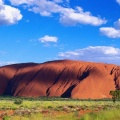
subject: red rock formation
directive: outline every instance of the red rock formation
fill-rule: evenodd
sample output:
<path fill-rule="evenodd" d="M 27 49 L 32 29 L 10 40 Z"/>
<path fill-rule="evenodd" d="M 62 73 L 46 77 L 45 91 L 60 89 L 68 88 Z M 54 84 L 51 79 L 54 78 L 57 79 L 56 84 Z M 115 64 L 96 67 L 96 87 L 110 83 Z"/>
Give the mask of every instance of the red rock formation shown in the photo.
<path fill-rule="evenodd" d="M 54 61 L 48 62 L 41 64 L 29 63 L 25 64 L 18 64 L 6 66 L 0 68 L 0 95 L 24 96 L 32 97 L 47 96 L 59 96 L 63 97 L 80 98 L 110 98 L 109 91 L 111 90 L 120 89 L 120 66 L 115 66 L 117 65 L 98 63 L 86 62 L 76 61 L 64 60 L 60 60 L 58 61 Z"/>

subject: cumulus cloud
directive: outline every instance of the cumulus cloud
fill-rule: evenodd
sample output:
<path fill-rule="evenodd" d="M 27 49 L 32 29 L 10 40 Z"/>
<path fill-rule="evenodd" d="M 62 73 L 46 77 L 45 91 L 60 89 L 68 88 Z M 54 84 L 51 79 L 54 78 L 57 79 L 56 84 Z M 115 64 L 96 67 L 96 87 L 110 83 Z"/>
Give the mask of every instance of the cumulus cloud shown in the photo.
<path fill-rule="evenodd" d="M 91 25 L 98 26 L 106 23 L 107 22 L 106 20 L 99 17 L 94 16 L 89 12 L 84 12 L 84 10 L 80 7 L 76 7 L 75 9 L 67 7 L 64 6 L 64 4 L 63 0 L 49 0 L 51 1 L 45 0 L 20 0 L 22 1 L 14 0 L 10 0 L 11 4 L 16 5 L 27 5 L 29 10 L 35 12 L 33 13 L 38 13 L 42 16 L 53 16 L 51 15 L 58 13 L 60 17 L 59 20 L 62 24 L 67 25 L 85 24 L 89 24 Z M 69 0 L 65 0 L 65 2 L 69 3 Z"/>
<path fill-rule="evenodd" d="M 86 61 L 99 62 L 110 63 L 119 64 L 120 66 L 120 49 L 118 48 L 113 47 L 109 46 L 89 46 L 89 47 L 81 49 L 79 49 L 72 51 L 60 52 L 58 56 L 59 56 L 59 58 L 65 59 L 69 59 L 82 60 Z"/>
<path fill-rule="evenodd" d="M 120 0 L 116 0 L 116 1 L 120 6 Z"/>
<path fill-rule="evenodd" d="M 51 42 L 56 43 L 58 40 L 58 38 L 54 36 L 45 35 L 44 37 L 39 38 L 39 41 L 43 43 L 47 43 Z"/>
<path fill-rule="evenodd" d="M 34 13 L 38 13 L 42 16 L 50 16 L 54 13 L 59 13 L 60 12 L 62 7 L 60 6 L 56 3 L 52 1 L 40 0 L 39 1 L 37 0 L 36 1 L 35 0 L 33 4 L 35 4 L 35 6 L 31 7 L 29 10 L 33 11 Z"/>
<path fill-rule="evenodd" d="M 105 19 L 102 19 L 98 17 L 96 17 L 90 14 L 92 13 L 88 12 L 84 12 L 82 8 L 80 7 L 76 7 L 76 9 L 64 8 L 61 12 L 60 22 L 66 25 L 70 25 L 83 24 L 88 24 L 92 25 L 97 26 L 104 24 L 107 22 Z"/>
<path fill-rule="evenodd" d="M 114 22 L 114 27 L 102 27 L 100 28 L 100 32 L 104 35 L 110 38 L 120 38 L 120 19 L 117 20 L 119 21 Z"/>
<path fill-rule="evenodd" d="M 0 25 L 8 25 L 17 23 L 18 21 L 22 19 L 22 14 L 19 12 L 21 11 L 16 8 L 12 7 L 8 5 L 5 5 L 2 0 L 0 0 Z"/>
<path fill-rule="evenodd" d="M 104 35 L 110 38 L 120 38 L 120 30 L 118 30 L 114 28 L 110 27 L 102 27 L 101 29 L 100 27 L 100 32 Z"/>

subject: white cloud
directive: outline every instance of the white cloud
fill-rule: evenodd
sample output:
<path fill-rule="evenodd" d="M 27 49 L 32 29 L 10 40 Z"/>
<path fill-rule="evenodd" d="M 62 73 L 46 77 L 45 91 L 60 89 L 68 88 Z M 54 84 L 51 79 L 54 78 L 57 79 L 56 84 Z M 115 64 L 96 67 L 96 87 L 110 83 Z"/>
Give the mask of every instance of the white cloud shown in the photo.
<path fill-rule="evenodd" d="M 11 4 L 14 5 L 29 4 L 31 4 L 35 1 L 33 0 L 10 0 Z"/>
<path fill-rule="evenodd" d="M 23 0 L 17 1 L 19 0 L 8 0 L 10 1 L 12 5 L 19 5 L 26 4 L 31 5 L 36 4 L 37 5 L 41 3 L 43 3 L 43 5 L 47 3 L 52 3 L 50 2 L 55 3 L 62 3 L 63 1 L 69 3 L 69 0 Z"/>
<path fill-rule="evenodd" d="M 39 38 L 39 41 L 43 43 L 46 43 L 51 42 L 56 43 L 58 40 L 58 38 L 54 36 L 45 35 L 44 37 Z"/>
<path fill-rule="evenodd" d="M 120 6 L 120 0 L 116 0 L 116 1 Z"/>
<path fill-rule="evenodd" d="M 82 8 L 81 7 L 77 7 L 74 11 L 74 9 L 66 8 L 67 9 L 64 8 L 61 13 L 61 15 L 60 22 L 66 25 L 70 25 L 83 24 L 88 24 L 92 25 L 97 26 L 104 24 L 107 22 L 105 19 L 102 19 L 98 17 L 96 17 L 90 14 L 92 13 L 88 12 L 84 12 Z"/>
<path fill-rule="evenodd" d="M 50 16 L 54 13 L 59 13 L 61 11 L 62 7 L 56 3 L 52 1 L 41 0 L 37 1 L 37 0 L 34 2 L 35 6 L 33 6 L 33 7 L 28 10 L 30 10 L 36 13 L 38 13 L 43 16 Z"/>
<path fill-rule="evenodd" d="M 0 5 L 3 5 L 3 1 L 1 0 L 0 1 Z"/>
<path fill-rule="evenodd" d="M 99 62 L 110 63 L 119 64 L 120 66 L 120 50 L 119 48 L 115 48 L 110 46 L 89 46 L 89 47 L 81 49 L 79 49 L 72 51 L 62 52 L 58 54 L 59 58 L 66 59 L 82 60 L 86 61 Z"/>
<path fill-rule="evenodd" d="M 58 3 L 62 3 L 64 1 L 62 0 L 54 0 L 54 2 Z"/>
<path fill-rule="evenodd" d="M 14 0 L 10 0 L 11 4 L 16 5 L 21 5 L 25 4 L 27 5 L 29 10 L 35 12 L 33 13 L 38 13 L 42 16 L 51 16 L 56 13 L 60 15 L 59 21 L 63 24 L 65 25 L 69 25 L 84 24 L 88 24 L 92 25 L 97 26 L 104 24 L 107 22 L 106 20 L 99 17 L 94 16 L 89 12 L 84 12 L 84 10 L 80 7 L 76 7 L 76 9 L 65 7 L 64 8 L 64 4 L 65 2 L 69 3 L 69 0 L 65 0 L 63 3 L 63 0 L 50 0 L 52 1 L 44 0 L 20 0 L 22 1 Z M 62 5 L 61 3 L 62 1 Z"/>
<path fill-rule="evenodd" d="M 0 61 L 0 66 L 11 65 L 12 64 L 16 64 L 18 62 L 10 61 L 8 62 Z"/>
<path fill-rule="evenodd" d="M 100 28 L 100 32 L 104 35 L 110 38 L 120 38 L 120 19 L 117 20 L 119 21 L 114 22 L 114 27 L 102 27 Z"/>
<path fill-rule="evenodd" d="M 117 20 L 119 21 L 114 22 L 114 25 L 115 29 L 120 29 L 120 19 Z"/>
<path fill-rule="evenodd" d="M 102 27 L 101 29 L 100 27 L 100 32 L 104 35 L 111 38 L 120 38 L 120 30 L 114 29 L 116 28 L 108 27 Z"/>
<path fill-rule="evenodd" d="M 19 10 L 16 8 L 12 7 L 8 5 L 4 5 L 3 1 L 1 0 L 0 1 L 0 25 L 8 25 L 17 23 L 18 21 L 22 19 L 22 14 L 21 16 L 20 10 Z"/>

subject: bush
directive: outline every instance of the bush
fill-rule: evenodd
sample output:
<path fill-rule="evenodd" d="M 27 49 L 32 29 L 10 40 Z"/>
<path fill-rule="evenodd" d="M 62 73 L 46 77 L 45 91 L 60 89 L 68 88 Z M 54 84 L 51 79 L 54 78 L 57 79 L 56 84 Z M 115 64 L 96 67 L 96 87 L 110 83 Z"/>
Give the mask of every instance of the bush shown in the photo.
<path fill-rule="evenodd" d="M 14 104 L 20 105 L 21 104 L 22 104 L 23 101 L 20 99 L 16 100 L 15 99 Z"/>
<path fill-rule="evenodd" d="M 3 120 L 10 120 L 10 117 L 9 116 L 5 116 L 4 115 Z"/>
<path fill-rule="evenodd" d="M 110 91 L 110 93 L 108 94 L 112 95 L 113 102 L 115 103 L 116 99 L 120 99 L 120 90 L 116 90 L 114 91 Z"/>

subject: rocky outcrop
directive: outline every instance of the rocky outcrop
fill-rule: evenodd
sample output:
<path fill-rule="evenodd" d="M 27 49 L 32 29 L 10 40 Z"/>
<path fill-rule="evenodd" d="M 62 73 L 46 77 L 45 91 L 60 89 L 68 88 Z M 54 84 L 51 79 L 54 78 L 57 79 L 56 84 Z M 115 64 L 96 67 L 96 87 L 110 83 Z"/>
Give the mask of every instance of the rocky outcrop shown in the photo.
<path fill-rule="evenodd" d="M 103 98 L 110 98 L 109 91 L 111 90 L 120 89 L 120 66 L 115 66 L 117 65 L 99 63 L 85 62 L 79 61 L 63 60 L 59 60 L 57 61 L 53 61 L 40 64 L 31 63 L 17 64 L 5 66 L 0 68 L 0 95 L 22 96 L 32 97 L 47 96 L 59 96 L 63 97 L 80 98 L 92 98 L 96 99 Z"/>

